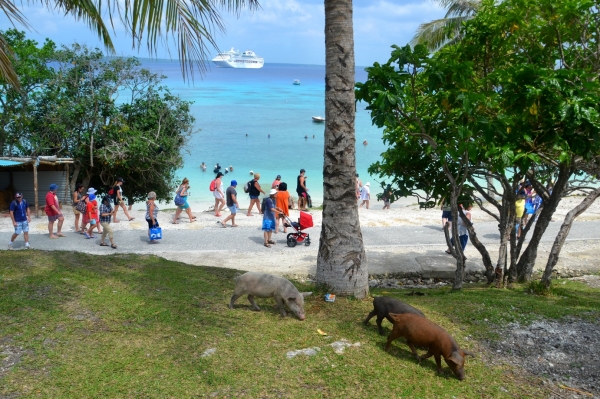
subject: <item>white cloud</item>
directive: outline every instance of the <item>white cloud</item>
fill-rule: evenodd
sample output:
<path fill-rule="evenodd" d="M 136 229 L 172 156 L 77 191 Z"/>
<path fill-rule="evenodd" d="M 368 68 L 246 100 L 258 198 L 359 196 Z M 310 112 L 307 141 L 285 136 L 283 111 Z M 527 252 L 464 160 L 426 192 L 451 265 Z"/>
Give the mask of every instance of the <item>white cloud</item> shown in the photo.
<path fill-rule="evenodd" d="M 224 11 L 222 15 L 226 28 L 226 34 L 215 32 L 215 40 L 221 49 L 228 49 L 233 46 L 240 49 L 251 49 L 265 58 L 267 62 L 324 64 L 324 7 L 322 1 L 280 0 L 263 0 L 259 9 L 252 13 L 247 10 L 242 11 L 239 18 Z M 385 61 L 389 57 L 391 44 L 404 45 L 410 40 L 419 24 L 443 16 L 444 11 L 430 1 L 383 0 L 377 1 L 355 0 L 354 7 L 355 55 L 357 65 L 370 65 L 376 61 Z M 52 12 L 40 5 L 24 6 L 22 10 L 36 31 L 27 34 L 41 44 L 47 36 L 58 44 L 70 44 L 75 41 L 94 47 L 104 48 L 102 44 L 85 23 L 76 21 L 73 17 Z M 131 38 L 126 33 L 120 21 L 115 20 L 115 32 L 113 38 L 117 54 L 125 55 L 148 56 L 144 43 L 139 53 L 131 48 Z M 170 58 L 166 49 L 159 49 L 158 57 Z M 0 26 L 10 27 L 4 16 L 0 16 Z M 176 56 L 177 50 L 173 46 L 170 53 Z"/>

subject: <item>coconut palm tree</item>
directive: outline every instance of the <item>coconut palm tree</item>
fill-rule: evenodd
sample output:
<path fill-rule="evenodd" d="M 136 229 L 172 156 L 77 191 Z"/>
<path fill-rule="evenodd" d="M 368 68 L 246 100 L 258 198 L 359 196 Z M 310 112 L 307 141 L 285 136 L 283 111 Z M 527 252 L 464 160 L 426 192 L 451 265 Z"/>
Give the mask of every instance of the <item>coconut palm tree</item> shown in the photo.
<path fill-rule="evenodd" d="M 317 261 L 317 282 L 325 284 L 335 293 L 341 295 L 352 295 L 361 298 L 368 294 L 368 278 L 366 256 L 359 221 L 355 187 L 356 160 L 355 155 L 355 65 L 353 31 L 353 15 L 352 0 L 325 0 L 325 37 L 326 59 L 325 94 L 325 113 L 326 117 L 323 180 L 323 193 L 324 197 L 322 226 Z"/>
<path fill-rule="evenodd" d="M 463 22 L 473 17 L 481 5 L 481 0 L 436 0 L 439 5 L 448 9 L 444 18 L 435 20 L 420 25 L 410 44 L 414 46 L 418 44 L 425 44 L 430 51 L 435 52 L 444 46 L 455 42 L 461 39 L 461 26 Z"/>
<path fill-rule="evenodd" d="M 41 2 L 50 9 L 58 11 L 83 21 L 98 35 L 109 52 L 114 53 L 114 47 L 107 24 L 113 28 L 115 20 L 120 20 L 131 36 L 133 48 L 139 49 L 144 43 L 151 54 L 155 54 L 159 44 L 173 40 L 176 44 L 183 75 L 192 78 L 194 65 L 204 72 L 209 45 L 217 47 L 213 37 L 213 31 L 224 32 L 224 26 L 217 8 L 223 8 L 229 11 L 238 12 L 247 6 L 251 9 L 258 7 L 258 0 L 167 0 L 161 1 L 147 0 L 43 0 Z M 0 79 L 18 88 L 19 82 L 11 62 L 14 55 L 4 37 L 0 36 Z M 20 25 L 30 28 L 26 18 L 16 5 L 14 0 L 0 0 L 0 9 L 14 25 Z"/>

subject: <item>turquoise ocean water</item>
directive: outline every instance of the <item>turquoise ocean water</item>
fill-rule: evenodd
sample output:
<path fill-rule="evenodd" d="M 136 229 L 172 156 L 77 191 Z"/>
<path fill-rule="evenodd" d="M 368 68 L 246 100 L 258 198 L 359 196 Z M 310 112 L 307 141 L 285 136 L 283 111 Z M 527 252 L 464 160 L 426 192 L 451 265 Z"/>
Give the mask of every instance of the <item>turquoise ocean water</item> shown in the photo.
<path fill-rule="evenodd" d="M 210 182 L 214 177 L 213 168 L 217 162 L 224 167 L 232 165 L 235 170 L 224 177 L 225 189 L 231 180 L 237 179 L 242 208 L 247 205 L 248 200 L 242 189 L 244 183 L 252 178 L 248 171 L 260 172 L 261 184 L 269 186 L 279 173 L 290 189 L 295 195 L 296 179 L 301 168 L 306 169 L 307 183 L 314 205 L 322 204 L 322 180 L 324 133 L 324 124 L 313 123 L 311 116 L 324 116 L 324 85 L 325 67 L 316 65 L 272 64 L 266 63 L 262 69 L 237 69 L 212 67 L 200 79 L 196 76 L 195 83 L 189 84 L 183 80 L 178 62 L 156 60 L 152 61 L 144 60 L 141 66 L 168 76 L 164 82 L 172 92 L 185 100 L 194 101 L 191 109 L 196 121 L 197 132 L 191 137 L 184 159 L 184 166 L 178 173 L 179 178 L 188 177 L 191 186 L 189 202 L 203 208 L 215 202 L 209 189 Z M 368 176 L 367 167 L 378 159 L 385 148 L 381 138 L 381 129 L 372 126 L 369 113 L 365 109 L 365 105 L 358 103 L 356 118 L 356 145 L 357 170 L 363 183 L 370 181 L 373 195 L 382 191 L 374 177 Z M 365 81 L 367 76 L 363 68 L 357 68 L 356 81 Z M 208 169 L 204 173 L 199 166 L 204 161 Z M 300 79 L 301 85 L 292 85 L 293 79 Z M 363 140 L 369 141 L 367 147 L 362 144 Z"/>

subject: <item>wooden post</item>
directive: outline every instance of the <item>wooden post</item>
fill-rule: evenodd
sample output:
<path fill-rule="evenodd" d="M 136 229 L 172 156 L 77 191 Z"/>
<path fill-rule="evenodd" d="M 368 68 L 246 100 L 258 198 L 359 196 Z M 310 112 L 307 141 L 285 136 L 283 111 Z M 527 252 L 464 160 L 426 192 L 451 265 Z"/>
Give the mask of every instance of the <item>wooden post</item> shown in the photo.
<path fill-rule="evenodd" d="M 69 175 L 69 165 L 67 164 L 65 164 L 66 181 L 65 194 L 65 202 L 68 204 L 70 200 L 71 187 Z"/>
<path fill-rule="evenodd" d="M 35 214 L 36 218 L 40 217 L 39 212 L 38 190 L 38 186 L 37 165 L 37 160 L 34 160 L 33 165 L 34 185 L 35 208 Z"/>

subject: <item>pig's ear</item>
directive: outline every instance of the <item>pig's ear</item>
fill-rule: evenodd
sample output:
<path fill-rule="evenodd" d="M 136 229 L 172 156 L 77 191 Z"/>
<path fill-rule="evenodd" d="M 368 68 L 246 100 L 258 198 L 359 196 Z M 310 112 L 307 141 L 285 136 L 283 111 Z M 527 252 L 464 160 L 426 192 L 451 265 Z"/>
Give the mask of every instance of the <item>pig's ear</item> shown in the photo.
<path fill-rule="evenodd" d="M 312 292 L 303 292 L 300 294 L 304 297 L 306 297 L 312 295 Z"/>
<path fill-rule="evenodd" d="M 400 321 L 401 315 L 399 314 L 389 313 L 389 316 L 395 321 L 400 322 L 401 320 Z"/>
<path fill-rule="evenodd" d="M 464 363 L 464 359 L 459 352 L 455 351 L 453 351 L 449 359 L 450 360 L 454 363 L 459 365 Z"/>
<path fill-rule="evenodd" d="M 474 357 L 475 357 L 475 354 L 467 350 L 462 350 L 463 354 L 464 357 L 464 355 L 468 355 Z"/>

